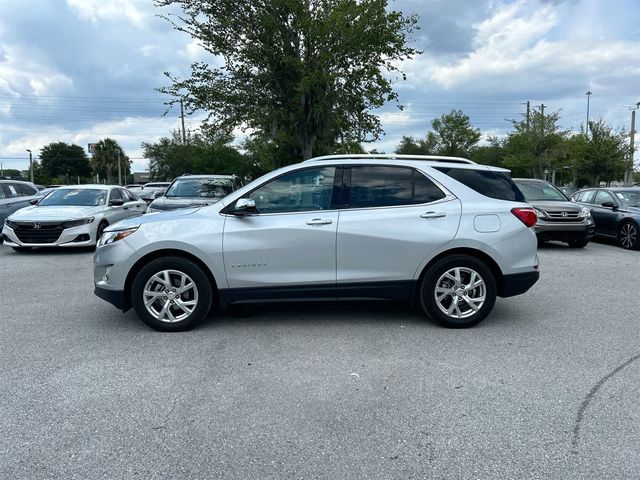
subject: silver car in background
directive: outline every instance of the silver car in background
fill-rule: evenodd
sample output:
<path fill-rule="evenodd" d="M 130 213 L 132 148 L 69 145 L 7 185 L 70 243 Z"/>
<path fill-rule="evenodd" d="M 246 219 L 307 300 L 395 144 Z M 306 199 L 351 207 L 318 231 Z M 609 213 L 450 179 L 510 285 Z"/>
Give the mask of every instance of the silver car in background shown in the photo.
<path fill-rule="evenodd" d="M 239 303 L 323 299 L 382 299 L 415 300 L 425 314 L 441 325 L 456 328 L 473 326 L 490 314 L 497 296 L 506 297 L 526 292 L 539 278 L 536 238 L 532 228 L 537 217 L 505 170 L 476 164 L 466 159 L 399 155 L 338 155 L 314 159 L 269 173 L 210 206 L 157 213 L 121 222 L 106 229 L 93 256 L 95 294 L 125 311 L 133 307 L 140 318 L 152 328 L 167 331 L 186 330 L 205 317 L 212 306 L 221 307 Z"/>
<path fill-rule="evenodd" d="M 0 225 L 2 225 L 7 217 L 20 209 L 31 205 L 33 201 L 36 201 L 44 195 L 38 189 L 35 185 L 29 182 L 13 180 L 0 180 Z"/>
<path fill-rule="evenodd" d="M 18 251 L 23 251 L 35 247 L 78 247 L 95 245 L 106 227 L 121 220 L 141 215 L 146 211 L 146 204 L 132 193 L 121 187 L 100 185 L 79 185 L 61 187 L 54 190 L 36 204 L 22 209 L 9 216 L 4 222 L 2 233 L 4 243 Z"/>

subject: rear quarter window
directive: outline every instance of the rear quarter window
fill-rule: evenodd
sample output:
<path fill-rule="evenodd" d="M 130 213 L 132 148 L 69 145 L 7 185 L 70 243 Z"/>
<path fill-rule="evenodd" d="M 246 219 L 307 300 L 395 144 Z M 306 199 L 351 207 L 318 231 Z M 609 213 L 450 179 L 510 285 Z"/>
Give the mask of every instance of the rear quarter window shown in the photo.
<path fill-rule="evenodd" d="M 432 167 L 449 176 L 475 191 L 485 196 L 496 199 L 521 202 L 525 202 L 525 197 L 507 173 L 485 170 L 477 170 L 464 168 L 446 167 Z"/>

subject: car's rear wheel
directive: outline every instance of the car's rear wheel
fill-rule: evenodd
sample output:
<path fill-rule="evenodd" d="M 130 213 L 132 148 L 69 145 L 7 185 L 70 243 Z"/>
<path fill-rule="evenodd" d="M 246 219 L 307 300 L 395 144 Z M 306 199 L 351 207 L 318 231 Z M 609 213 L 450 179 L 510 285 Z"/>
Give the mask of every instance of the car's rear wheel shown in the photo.
<path fill-rule="evenodd" d="M 567 242 L 570 247 L 573 248 L 584 248 L 589 242 L 585 240 L 571 240 Z"/>
<path fill-rule="evenodd" d="M 152 261 L 138 272 L 133 283 L 131 293 L 132 304 L 139 317 L 149 326 L 160 331 L 180 331 L 189 329 L 207 315 L 211 306 L 212 298 L 212 287 L 208 277 L 201 267 L 187 259 L 179 257 L 167 257 Z"/>
<path fill-rule="evenodd" d="M 638 226 L 632 221 L 627 221 L 622 223 L 618 231 L 618 242 L 621 247 L 627 249 L 640 249 L 640 235 L 638 230 Z"/>
<path fill-rule="evenodd" d="M 436 262 L 424 276 L 420 287 L 419 298 L 423 311 L 439 325 L 451 328 L 467 328 L 475 325 L 484 319 L 491 311 L 495 303 L 497 293 L 494 275 L 485 263 L 480 259 L 466 255 L 452 255 Z"/>

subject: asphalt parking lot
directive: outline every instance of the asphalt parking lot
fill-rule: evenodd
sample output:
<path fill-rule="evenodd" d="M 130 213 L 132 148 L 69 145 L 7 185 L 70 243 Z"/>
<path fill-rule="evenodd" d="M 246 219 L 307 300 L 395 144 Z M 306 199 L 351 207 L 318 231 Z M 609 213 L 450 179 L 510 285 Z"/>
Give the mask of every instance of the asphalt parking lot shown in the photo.
<path fill-rule="evenodd" d="M 176 478 L 275 479 L 415 478 L 460 479 L 638 479 L 640 463 L 640 252 L 628 252 L 610 244 L 592 243 L 581 251 L 554 244 L 540 249 L 542 278 L 527 295 L 498 301 L 492 315 L 475 329 L 446 330 L 426 321 L 408 305 L 392 303 L 301 304 L 263 307 L 244 319 L 218 312 L 191 333 L 157 334 L 139 322 L 132 311 L 124 315 L 92 294 L 91 252 L 43 251 L 19 254 L 0 244 L 0 479 Z"/>

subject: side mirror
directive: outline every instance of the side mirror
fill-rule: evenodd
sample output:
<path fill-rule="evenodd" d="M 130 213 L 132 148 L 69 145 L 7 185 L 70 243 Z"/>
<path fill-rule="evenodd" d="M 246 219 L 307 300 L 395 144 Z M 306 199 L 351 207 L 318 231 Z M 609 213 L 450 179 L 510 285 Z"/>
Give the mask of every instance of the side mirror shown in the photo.
<path fill-rule="evenodd" d="M 258 213 L 256 207 L 255 200 L 247 198 L 240 198 L 236 203 L 233 209 L 229 211 L 230 214 L 238 216 L 243 216 L 256 214 Z"/>
<path fill-rule="evenodd" d="M 617 210 L 617 205 L 610 201 L 609 201 L 601 203 L 602 208 L 603 207 L 610 208 L 614 210 Z"/>
<path fill-rule="evenodd" d="M 32 205 L 37 205 L 39 201 L 39 199 L 32 199 L 29 203 Z"/>
<path fill-rule="evenodd" d="M 110 206 L 115 206 L 115 207 L 124 205 L 124 200 L 122 199 L 114 199 L 110 201 Z"/>

